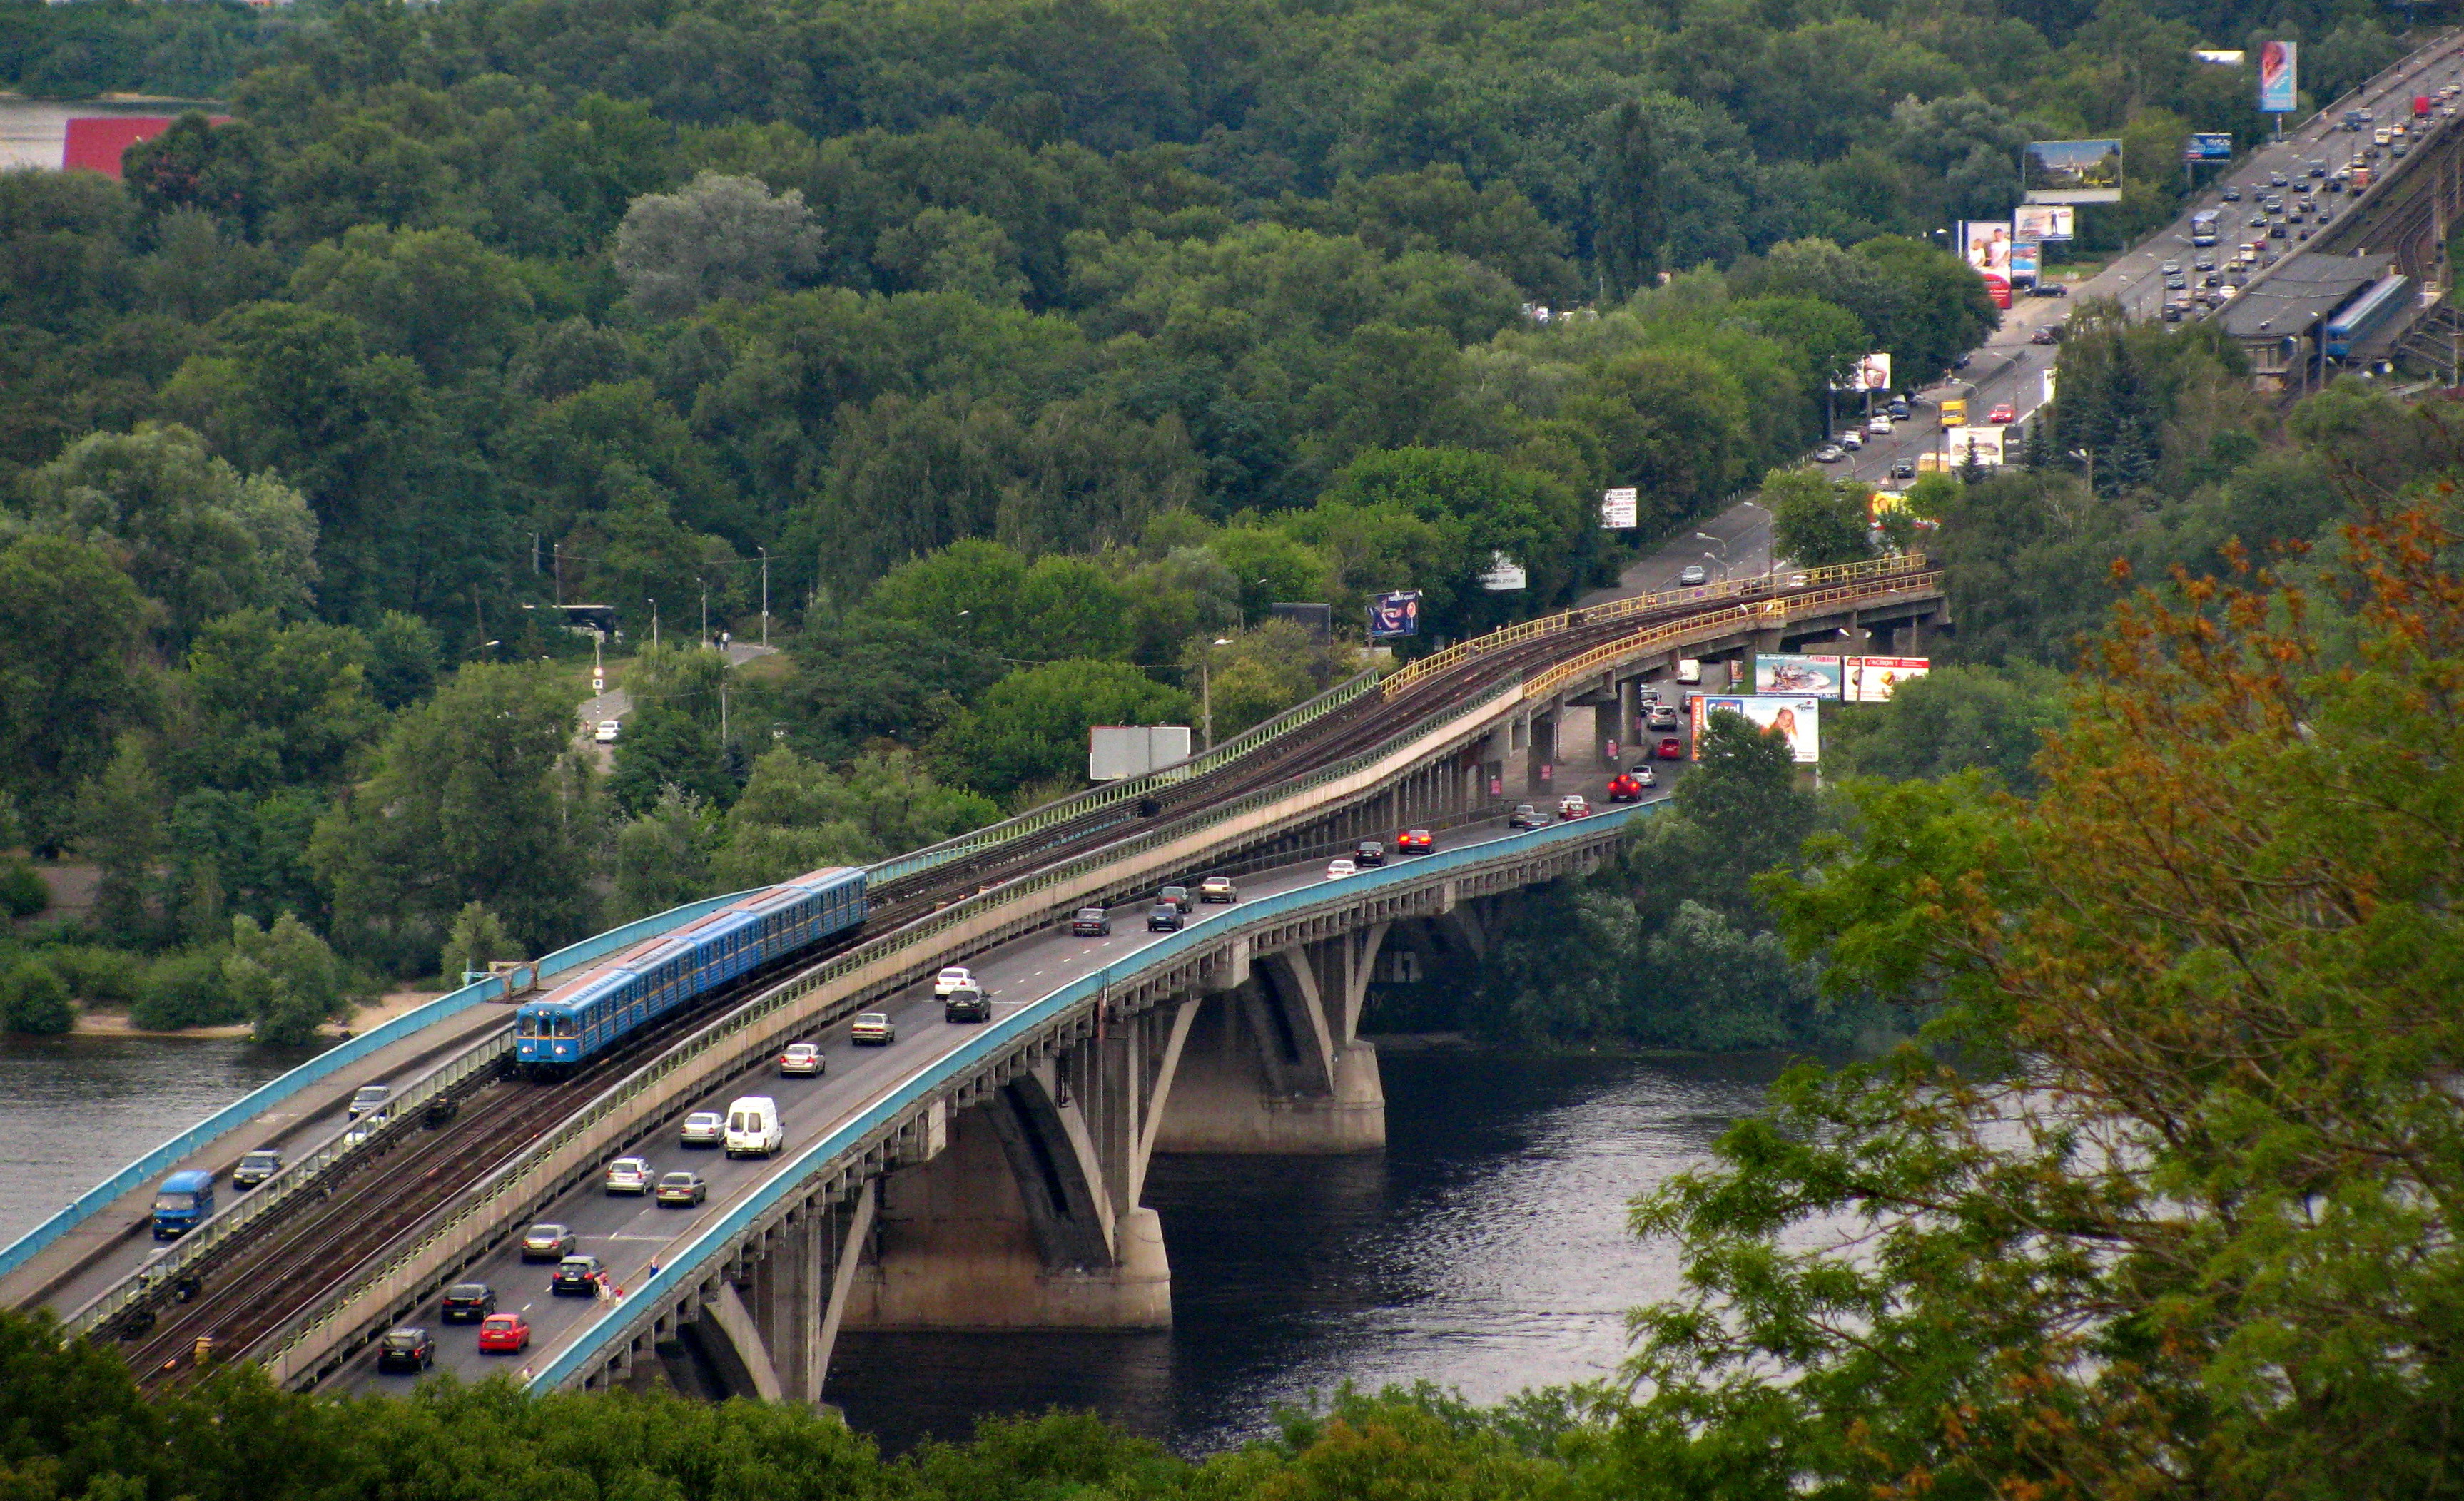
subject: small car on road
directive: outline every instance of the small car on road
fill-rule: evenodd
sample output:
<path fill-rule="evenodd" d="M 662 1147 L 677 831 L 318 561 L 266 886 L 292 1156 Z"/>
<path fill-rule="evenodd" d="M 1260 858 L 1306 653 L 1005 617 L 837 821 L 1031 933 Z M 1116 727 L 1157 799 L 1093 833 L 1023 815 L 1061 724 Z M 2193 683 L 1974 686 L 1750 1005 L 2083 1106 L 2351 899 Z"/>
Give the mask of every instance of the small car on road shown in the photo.
<path fill-rule="evenodd" d="M 551 1277 L 550 1290 L 552 1295 L 595 1295 L 605 1267 L 598 1256 L 586 1254 L 569 1254 L 560 1261 Z"/>
<path fill-rule="evenodd" d="M 1893 479 L 1914 479 L 1916 472 L 1916 467 L 1912 459 L 1900 459 L 1891 465 L 1888 471 L 1889 477 Z"/>
<path fill-rule="evenodd" d="M 387 1083 L 371 1083 L 360 1087 L 350 1100 L 347 1112 L 349 1118 L 355 1120 L 366 1112 L 377 1110 L 390 1100 L 393 1093 L 391 1085 Z"/>
<path fill-rule="evenodd" d="M 493 1289 L 484 1282 L 466 1282 L 450 1285 L 442 1297 L 439 1310 L 439 1320 L 446 1323 L 481 1321 L 496 1308 L 496 1297 Z"/>
<path fill-rule="evenodd" d="M 1157 899 L 1158 903 L 1169 903 L 1184 914 L 1193 910 L 1194 903 L 1188 888 L 1181 884 L 1164 885 L 1159 891 Z"/>
<path fill-rule="evenodd" d="M 988 994 L 979 989 L 971 988 L 956 991 L 943 999 L 945 1022 L 988 1022 L 992 1017 L 992 1006 Z"/>
<path fill-rule="evenodd" d="M 2005 402 L 1994 405 L 1987 417 L 1988 424 L 2005 425 L 2015 423 L 2017 419 L 2013 403 Z"/>
<path fill-rule="evenodd" d="M 1078 909 L 1071 919 L 1070 930 L 1071 936 L 1082 937 L 1111 936 L 1111 921 L 1106 908 L 1091 906 Z"/>
<path fill-rule="evenodd" d="M 1812 455 L 1815 462 L 1822 464 L 1834 464 L 1843 461 L 1847 456 L 1846 450 L 1835 444 L 1826 444 L 1816 448 Z"/>
<path fill-rule="evenodd" d="M 521 1354 L 527 1349 L 531 1338 L 531 1329 L 525 1317 L 519 1313 L 500 1313 L 489 1316 L 483 1322 L 478 1333 L 477 1347 L 482 1354 Z"/>
<path fill-rule="evenodd" d="M 245 1191 L 260 1185 L 281 1169 L 284 1160 L 278 1150 L 269 1147 L 253 1150 L 245 1154 L 234 1168 L 231 1177 L 232 1187 L 237 1191 Z"/>
<path fill-rule="evenodd" d="M 1239 891 L 1234 881 L 1228 877 L 1218 876 L 1205 879 L 1199 885 L 1199 899 L 1202 903 L 1219 904 L 1233 904 L 1239 902 Z"/>
<path fill-rule="evenodd" d="M 1629 773 L 1621 773 L 1609 781 L 1606 794 L 1610 802 L 1639 802 L 1643 796 L 1643 789 L 1639 780 Z"/>
<path fill-rule="evenodd" d="M 1570 820 L 1588 816 L 1592 810 L 1587 799 L 1579 794 L 1567 794 L 1561 798 L 1558 807 L 1558 815 L 1561 819 Z"/>
<path fill-rule="evenodd" d="M 1401 832 L 1397 838 L 1397 851 L 1398 855 L 1430 853 L 1434 847 L 1433 832 L 1425 828 L 1413 828 Z"/>
<path fill-rule="evenodd" d="M 1890 435 L 1894 430 L 1893 419 L 1883 414 L 1877 414 L 1868 420 L 1866 426 L 1867 434 L 1875 436 Z"/>
<path fill-rule="evenodd" d="M 1678 582 L 1683 587 L 1700 587 L 1708 581 L 1708 571 L 1703 564 L 1691 564 L 1683 569 L 1678 576 Z"/>
<path fill-rule="evenodd" d="M 1679 736 L 1663 736 L 1657 744 L 1654 753 L 1659 759 L 1668 761 L 1683 761 L 1685 757 L 1684 744 Z"/>
<path fill-rule="evenodd" d="M 380 1372 L 407 1371 L 417 1373 L 434 1366 L 435 1343 L 429 1332 L 422 1326 L 403 1326 L 390 1331 L 381 1338 L 376 1365 Z"/>
<path fill-rule="evenodd" d="M 707 1194 L 707 1183 L 699 1173 L 690 1170 L 675 1170 L 664 1174 L 659 1180 L 654 1194 L 654 1201 L 661 1207 L 697 1207 L 705 1201 Z"/>
<path fill-rule="evenodd" d="M 1358 874 L 1358 867 L 1353 859 L 1346 858 L 1339 858 L 1330 861 L 1325 874 L 1325 880 L 1335 880 L 1353 876 Z"/>
<path fill-rule="evenodd" d="M 603 1186 L 606 1194 L 647 1194 L 653 1186 L 656 1173 L 648 1159 L 628 1156 L 613 1160 L 606 1168 Z"/>
<path fill-rule="evenodd" d="M 1186 918 L 1177 906 L 1169 903 L 1158 903 L 1149 909 L 1145 924 L 1149 932 L 1173 932 L 1181 930 L 1186 925 Z"/>
<path fill-rule="evenodd" d="M 680 1144 L 686 1147 L 716 1147 L 722 1143 L 724 1136 L 724 1117 L 718 1112 L 702 1111 L 689 1114 L 681 1124 Z"/>
<path fill-rule="evenodd" d="M 601 721 L 596 728 L 594 738 L 596 744 L 612 744 L 618 741 L 621 731 L 621 721 L 613 719 Z"/>
<path fill-rule="evenodd" d="M 1353 859 L 1359 867 L 1382 866 L 1386 859 L 1386 851 L 1382 841 L 1375 839 L 1365 839 L 1357 842 L 1353 850 Z"/>
<path fill-rule="evenodd" d="M 895 1041 L 895 1026 L 888 1013 L 876 1012 L 858 1014 L 850 1026 L 849 1038 L 851 1043 L 860 1046 L 886 1046 Z"/>
<path fill-rule="evenodd" d="M 779 1061 L 778 1068 L 781 1077 L 815 1077 L 826 1072 L 826 1060 L 820 1047 L 810 1042 L 796 1042 L 787 1046 Z"/>
<path fill-rule="evenodd" d="M 1526 830 L 1545 825 L 1549 820 L 1548 816 L 1536 809 L 1532 804 L 1526 803 L 1517 805 L 1508 816 L 1507 822 L 1509 829 Z"/>
<path fill-rule="evenodd" d="M 960 987 L 973 986 L 976 982 L 968 967 L 954 966 L 942 968 L 937 974 L 935 983 L 935 996 L 938 997 L 945 996 L 952 990 Z"/>
<path fill-rule="evenodd" d="M 539 1223 L 532 1226 L 525 1233 L 520 1246 L 521 1259 L 526 1262 L 560 1259 L 575 1252 L 579 1238 L 567 1226 L 554 1223 Z"/>

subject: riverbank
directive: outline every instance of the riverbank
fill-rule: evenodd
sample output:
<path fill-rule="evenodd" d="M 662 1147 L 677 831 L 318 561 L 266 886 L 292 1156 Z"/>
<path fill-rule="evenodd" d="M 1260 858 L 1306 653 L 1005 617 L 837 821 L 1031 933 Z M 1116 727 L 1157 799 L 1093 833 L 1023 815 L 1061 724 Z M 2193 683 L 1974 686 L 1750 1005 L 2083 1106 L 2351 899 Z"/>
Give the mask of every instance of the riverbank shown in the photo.
<path fill-rule="evenodd" d="M 70 1036 L 149 1038 L 208 1041 L 226 1040 L 248 1037 L 253 1029 L 247 1023 L 169 1031 L 152 1031 L 134 1026 L 124 1006 L 82 1005 Z M 342 1020 L 327 1023 L 319 1029 L 319 1036 L 337 1041 L 369 1030 L 438 998 L 440 990 L 407 989 L 389 991 Z"/>

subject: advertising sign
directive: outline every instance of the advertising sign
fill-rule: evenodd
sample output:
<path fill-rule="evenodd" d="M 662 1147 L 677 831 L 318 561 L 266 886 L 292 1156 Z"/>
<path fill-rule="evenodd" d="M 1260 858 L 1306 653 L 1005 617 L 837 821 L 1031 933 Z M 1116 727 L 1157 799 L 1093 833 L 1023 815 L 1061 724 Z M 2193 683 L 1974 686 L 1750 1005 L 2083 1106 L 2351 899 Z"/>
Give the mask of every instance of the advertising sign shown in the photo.
<path fill-rule="evenodd" d="M 2004 427 L 1989 426 L 1954 426 L 1946 432 L 1946 450 L 1952 468 L 1964 467 L 1973 457 L 1974 462 L 1983 466 L 2000 466 L 2004 461 Z"/>
<path fill-rule="evenodd" d="M 2195 61 L 2206 64 L 2236 67 L 2243 66 L 2246 61 L 2246 52 L 2236 49 L 2191 49 L 2191 55 Z"/>
<path fill-rule="evenodd" d="M 2233 139 L 2230 133 L 2214 132 L 2197 132 L 2188 138 L 2185 150 L 2186 159 L 2192 161 L 2228 161 L 2233 155 Z"/>
<path fill-rule="evenodd" d="M 1511 560 L 1501 551 L 1493 551 L 1490 567 L 1479 575 L 1478 579 L 1483 589 L 1491 592 L 1511 592 L 1526 589 L 1528 581 L 1527 571 L 1519 564 Z"/>
<path fill-rule="evenodd" d="M 1845 699 L 1854 703 L 1882 703 L 1888 701 L 1899 685 L 1925 675 L 1929 670 L 1929 658 L 1866 657 L 1845 657 Z"/>
<path fill-rule="evenodd" d="M 2032 141 L 2023 152 L 2022 180 L 2025 201 L 2031 204 L 2073 205 L 2120 203 L 2122 194 L 2123 175 L 2122 142 L 2117 139 Z"/>
<path fill-rule="evenodd" d="M 1801 695 L 1704 695 L 1693 698 L 1693 727 L 1698 746 L 1711 712 L 1723 708 L 1738 713 L 1766 733 L 1777 733 L 1789 744 L 1794 763 L 1814 765 L 1819 761 L 1819 699 Z"/>
<path fill-rule="evenodd" d="M 2010 221 L 1961 221 L 1959 227 L 1961 253 L 1970 266 L 1983 272 L 2007 274 L 2013 224 Z"/>
<path fill-rule="evenodd" d="M 1892 384 L 1892 355 L 1887 351 L 1869 354 L 1859 359 L 1853 377 L 1856 389 L 1871 391 L 1889 391 Z"/>
<path fill-rule="evenodd" d="M 1368 618 L 1368 635 L 1372 640 L 1417 635 L 1421 595 L 1419 591 L 1397 591 L 1374 595 L 1369 601 Z"/>
<path fill-rule="evenodd" d="M 1754 659 L 1752 685 L 1756 695 L 1804 695 L 1833 699 L 1841 698 L 1843 682 L 1842 658 L 1833 655 L 1758 654 Z"/>
<path fill-rule="evenodd" d="M 1639 526 L 1639 491 L 1635 487 L 1610 489 L 1604 491 L 1601 509 L 1601 525 L 1603 529 L 1619 530 L 1633 530 Z"/>
<path fill-rule="evenodd" d="M 2262 113 L 2294 113 L 2298 108 L 2298 44 L 2292 41 L 2271 40 L 2262 44 L 2259 54 L 2257 110 Z"/>
<path fill-rule="evenodd" d="M 2075 238 L 2076 208 L 2067 205 L 2023 205 L 2013 209 L 2013 232 L 2015 237 L 2040 242 L 2068 242 Z"/>
<path fill-rule="evenodd" d="M 2040 250 L 2037 241 L 2022 237 L 2013 240 L 2010 253 L 2010 278 L 2015 284 L 2034 284 L 2039 278 L 2040 263 Z"/>
<path fill-rule="evenodd" d="M 1185 726 L 1098 726 L 1090 728 L 1089 781 L 1119 780 L 1144 775 L 1160 768 L 1188 759 L 1192 753 L 1192 729 Z"/>

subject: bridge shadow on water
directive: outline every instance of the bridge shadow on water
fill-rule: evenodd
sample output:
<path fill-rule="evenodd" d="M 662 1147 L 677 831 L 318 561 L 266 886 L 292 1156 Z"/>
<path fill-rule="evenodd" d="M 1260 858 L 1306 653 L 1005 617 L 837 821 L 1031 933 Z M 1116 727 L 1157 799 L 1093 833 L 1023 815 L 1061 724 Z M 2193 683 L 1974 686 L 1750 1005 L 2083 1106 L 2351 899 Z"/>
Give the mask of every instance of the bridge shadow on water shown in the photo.
<path fill-rule="evenodd" d="M 1174 1273 L 1175 1328 L 1138 1334 L 844 1335 L 834 1360 L 828 1399 L 893 1452 L 930 1437 L 965 1438 L 979 1415 L 1089 1407 L 1187 1454 L 1231 1447 L 1265 1430 L 1274 1410 L 1350 1381 L 1367 1387 L 1426 1380 L 1489 1402 L 1522 1388 L 1607 1377 L 1625 1354 L 1624 1312 L 1675 1291 L 1677 1267 L 1668 1247 L 1639 1243 L 1624 1229 L 1627 1202 L 1705 1155 L 1727 1124 L 1754 1107 L 1787 1059 L 1769 1054 L 1696 1059 L 1513 1056 L 1463 1049 L 1384 1049 L 1389 1146 L 1382 1155 L 1344 1158 L 1158 1157 L 1145 1197 L 1160 1214 Z"/>

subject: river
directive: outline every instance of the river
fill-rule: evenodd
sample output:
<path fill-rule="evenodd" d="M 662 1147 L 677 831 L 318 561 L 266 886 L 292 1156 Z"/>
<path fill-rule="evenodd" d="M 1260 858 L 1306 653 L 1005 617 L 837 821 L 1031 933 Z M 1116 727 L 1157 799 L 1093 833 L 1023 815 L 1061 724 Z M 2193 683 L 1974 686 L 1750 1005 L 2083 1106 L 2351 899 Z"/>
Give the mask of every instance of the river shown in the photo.
<path fill-rule="evenodd" d="M 1625 1231 L 1627 1202 L 1704 1156 L 1722 1128 L 1757 1105 L 1781 1060 L 1765 1056 L 1677 1060 L 1501 1055 L 1465 1049 L 1388 1049 L 1381 1058 L 1388 1099 L 1389 1150 L 1359 1158 L 1159 1158 L 1146 1194 L 1161 1217 L 1174 1275 L 1175 1328 L 1146 1335 L 843 1336 L 829 1392 L 856 1425 L 896 1451 L 929 1435 L 962 1439 L 978 1414 L 1088 1406 L 1187 1454 L 1227 1447 L 1263 1432 L 1275 1408 L 1350 1381 L 1364 1387 L 1426 1381 L 1486 1403 L 1524 1388 L 1611 1376 L 1625 1353 L 1624 1312 L 1676 1290 L 1678 1269 L 1667 1246 L 1639 1243 Z M 0 1243 L 19 1232 L 116 1165 L 290 1064 L 242 1042 L 84 1037 L 0 1044 Z"/>

